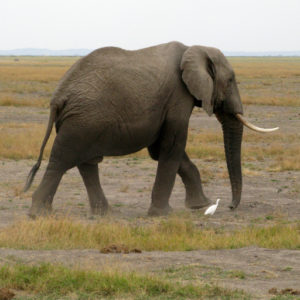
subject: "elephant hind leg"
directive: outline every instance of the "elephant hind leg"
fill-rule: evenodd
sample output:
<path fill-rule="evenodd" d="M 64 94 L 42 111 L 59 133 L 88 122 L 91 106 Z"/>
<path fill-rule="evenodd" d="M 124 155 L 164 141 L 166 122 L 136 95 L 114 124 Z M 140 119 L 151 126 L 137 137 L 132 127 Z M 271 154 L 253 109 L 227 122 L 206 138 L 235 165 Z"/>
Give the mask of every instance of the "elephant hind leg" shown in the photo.
<path fill-rule="evenodd" d="M 32 205 L 29 212 L 29 216 L 33 218 L 40 215 L 46 215 L 50 213 L 52 209 L 53 198 L 56 192 L 58 186 L 64 173 L 69 169 L 75 166 L 78 160 L 79 155 L 83 152 L 74 150 L 74 146 L 65 139 L 62 129 L 56 137 L 52 148 L 50 157 L 49 162 L 44 175 L 37 189 L 33 194 L 32 199 Z"/>
<path fill-rule="evenodd" d="M 198 209 L 207 206 L 211 203 L 210 201 L 204 194 L 202 187 L 200 174 L 197 168 L 191 161 L 185 151 L 177 173 L 180 175 L 185 186 L 186 192 L 186 196 L 185 203 L 186 207 L 193 209 Z"/>
<path fill-rule="evenodd" d="M 103 215 L 107 213 L 108 209 L 108 203 L 101 186 L 99 176 L 98 166 L 97 162 L 100 160 L 94 160 L 87 163 L 84 163 L 77 166 L 82 177 L 87 191 L 90 204 L 91 212 L 92 214 Z"/>
<path fill-rule="evenodd" d="M 57 163 L 50 161 L 48 165 L 45 173 L 40 184 L 37 189 L 32 196 L 32 205 L 29 212 L 29 217 L 34 218 L 37 216 L 44 216 L 50 214 L 52 209 L 52 204 L 54 195 L 60 182 L 62 177 L 66 170 L 61 168 Z"/>

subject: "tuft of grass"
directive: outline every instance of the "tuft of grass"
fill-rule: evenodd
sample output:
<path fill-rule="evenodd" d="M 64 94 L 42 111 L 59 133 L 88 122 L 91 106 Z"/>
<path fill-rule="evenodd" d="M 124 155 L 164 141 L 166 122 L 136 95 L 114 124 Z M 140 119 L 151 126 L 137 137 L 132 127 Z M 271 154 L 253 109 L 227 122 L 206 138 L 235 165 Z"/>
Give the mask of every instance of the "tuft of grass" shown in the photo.
<path fill-rule="evenodd" d="M 270 91 L 262 93 L 262 91 L 259 96 L 251 95 L 242 95 L 243 103 L 244 104 L 260 105 L 281 106 L 293 106 L 295 107 L 300 106 L 300 100 L 298 96 L 296 95 L 291 96 L 287 95 L 277 95 L 279 96 L 273 95 L 271 97 L 269 92 Z"/>
<path fill-rule="evenodd" d="M 269 300 L 299 300 L 299 297 L 298 296 L 290 295 L 277 295 L 273 297 Z"/>
<path fill-rule="evenodd" d="M 280 224 L 270 225 L 266 227 L 250 226 L 240 230 L 232 231 L 228 230 L 202 229 L 197 228 L 189 217 L 171 216 L 167 219 L 151 220 L 150 224 L 142 225 L 127 221 L 118 222 L 105 219 L 93 224 L 84 224 L 70 219 L 42 218 L 35 220 L 25 220 L 0 230 L 0 247 L 4 247 L 24 249 L 81 249 L 92 248 L 101 249 L 112 244 L 121 244 L 131 248 L 137 248 L 146 251 L 187 251 L 199 249 L 231 249 L 245 247 L 255 245 L 261 247 L 273 249 L 300 249 L 300 223 L 292 224 Z"/>
<path fill-rule="evenodd" d="M 205 280 L 210 282 L 212 280 L 228 278 L 233 278 L 243 280 L 249 277 L 253 277 L 253 274 L 247 274 L 241 270 L 225 270 L 221 268 L 212 266 L 203 265 L 195 264 L 191 264 L 193 265 L 188 265 L 176 267 L 173 266 L 163 270 L 164 271 L 159 271 L 165 278 L 170 279 L 179 279 L 183 281 Z"/>
<path fill-rule="evenodd" d="M 34 96 L 26 98 L 27 97 L 21 97 L 16 95 L 10 94 L 2 94 L 0 98 L 0 106 L 10 106 L 21 107 L 25 106 L 40 107 L 44 108 L 49 107 L 49 103 L 50 99 L 46 97 L 38 96 Z"/>
<path fill-rule="evenodd" d="M 243 291 L 231 290 L 209 285 L 195 286 L 190 284 L 184 285 L 177 282 L 173 283 L 150 275 L 140 275 L 133 273 L 103 272 L 99 272 L 87 270 L 71 269 L 61 266 L 47 264 L 43 264 L 36 266 L 29 266 L 21 264 L 17 264 L 13 266 L 4 265 L 0 269 L 0 286 L 21 291 L 36 295 L 30 298 L 33 299 L 39 296 L 46 296 L 55 299 L 61 299 L 61 297 L 76 296 L 76 299 L 89 299 L 122 297 L 138 299 L 181 299 L 185 298 L 192 299 L 205 299 L 209 298 L 234 299 L 250 299 Z"/>

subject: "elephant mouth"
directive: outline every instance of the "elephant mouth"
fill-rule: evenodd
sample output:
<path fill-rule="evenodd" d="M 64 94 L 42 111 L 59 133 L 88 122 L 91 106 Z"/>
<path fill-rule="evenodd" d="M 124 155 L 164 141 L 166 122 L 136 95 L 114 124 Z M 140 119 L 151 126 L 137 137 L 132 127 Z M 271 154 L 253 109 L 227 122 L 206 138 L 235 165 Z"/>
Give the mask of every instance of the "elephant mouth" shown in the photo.
<path fill-rule="evenodd" d="M 259 132 L 266 133 L 275 131 L 279 129 L 279 127 L 271 128 L 261 128 L 252 124 L 248 121 L 240 114 L 235 114 L 236 118 L 244 125 L 250 129 L 254 131 Z"/>

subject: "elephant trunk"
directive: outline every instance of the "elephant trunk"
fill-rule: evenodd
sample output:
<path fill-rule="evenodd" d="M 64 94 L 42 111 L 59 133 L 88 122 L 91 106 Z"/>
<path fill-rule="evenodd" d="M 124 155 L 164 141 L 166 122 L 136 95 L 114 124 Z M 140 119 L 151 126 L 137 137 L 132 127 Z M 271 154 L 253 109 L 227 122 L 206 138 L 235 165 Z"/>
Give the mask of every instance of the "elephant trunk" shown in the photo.
<path fill-rule="evenodd" d="M 224 141 L 224 145 L 226 157 L 227 166 L 229 174 L 231 184 L 232 192 L 232 203 L 230 206 L 231 209 L 235 209 L 239 204 L 241 199 L 242 185 L 241 159 L 241 147 L 243 132 L 243 124 L 232 114 L 218 114 L 217 116 L 222 125 Z"/>

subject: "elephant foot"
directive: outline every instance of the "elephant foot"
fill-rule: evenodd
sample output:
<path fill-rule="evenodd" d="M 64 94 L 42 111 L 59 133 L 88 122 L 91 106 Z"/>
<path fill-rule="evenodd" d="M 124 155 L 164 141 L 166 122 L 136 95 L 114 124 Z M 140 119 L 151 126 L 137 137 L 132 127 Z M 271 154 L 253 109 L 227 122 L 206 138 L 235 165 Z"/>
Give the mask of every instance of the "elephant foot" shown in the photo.
<path fill-rule="evenodd" d="M 230 209 L 233 210 L 234 210 L 238 207 L 239 203 L 239 202 L 236 203 L 232 202 L 229 206 Z"/>
<path fill-rule="evenodd" d="M 28 216 L 32 219 L 36 219 L 38 217 L 46 217 L 51 215 L 52 211 L 52 207 L 47 205 L 48 206 L 42 205 L 38 205 L 40 206 L 34 205 L 32 205 L 28 213 Z"/>
<path fill-rule="evenodd" d="M 91 211 L 90 212 L 92 216 L 103 216 L 107 215 L 107 214 L 111 209 L 109 205 L 108 204 L 104 204 L 106 205 L 103 205 L 91 208 Z"/>
<path fill-rule="evenodd" d="M 169 214 L 171 211 L 172 213 L 172 208 L 168 205 L 162 208 L 160 207 L 155 207 L 155 206 L 151 204 L 151 205 L 148 211 L 148 215 L 151 216 L 165 216 Z"/>
<path fill-rule="evenodd" d="M 185 206 L 190 209 L 200 209 L 205 207 L 211 205 L 211 201 L 206 197 L 200 198 L 196 197 L 198 198 L 187 198 L 185 201 Z"/>

